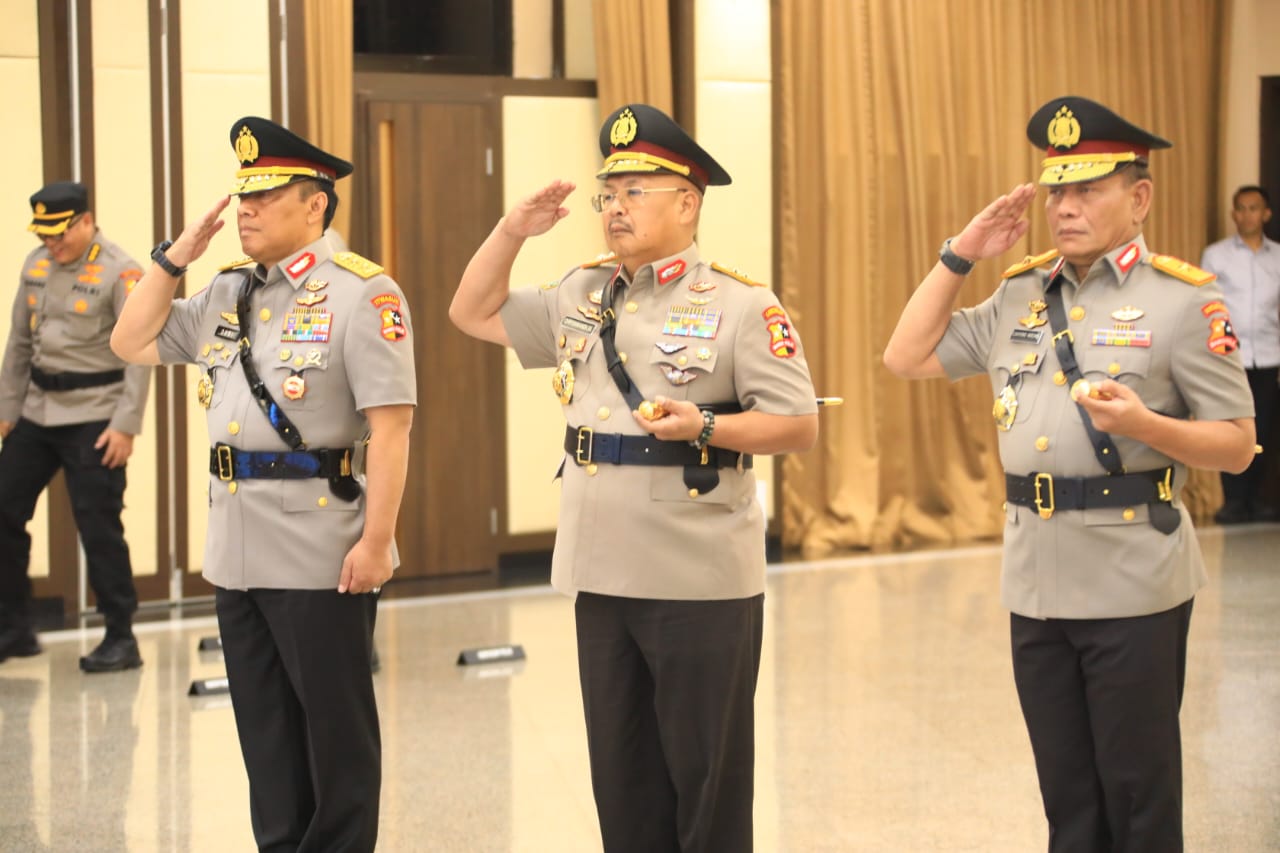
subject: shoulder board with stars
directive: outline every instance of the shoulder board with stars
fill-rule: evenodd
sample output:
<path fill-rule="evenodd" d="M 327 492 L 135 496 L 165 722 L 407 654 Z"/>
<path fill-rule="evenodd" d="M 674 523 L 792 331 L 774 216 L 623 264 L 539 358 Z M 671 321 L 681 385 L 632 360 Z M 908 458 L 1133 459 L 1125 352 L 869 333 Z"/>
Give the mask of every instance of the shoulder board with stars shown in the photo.
<path fill-rule="evenodd" d="M 383 267 L 363 257 L 356 253 L 347 251 L 335 254 L 332 259 L 334 263 L 348 270 L 365 279 L 371 278 L 383 272 Z"/>
<path fill-rule="evenodd" d="M 766 287 L 764 283 L 755 281 L 736 269 L 726 267 L 716 262 L 712 262 L 710 265 L 712 269 L 750 286 L 757 287 Z"/>
<path fill-rule="evenodd" d="M 220 272 L 228 271 L 254 262 L 251 257 L 247 256 L 223 265 L 218 268 Z"/>
<path fill-rule="evenodd" d="M 615 253 L 606 253 L 599 256 L 591 261 L 581 264 L 581 269 L 591 269 L 596 268 L 616 260 L 617 257 Z"/>
<path fill-rule="evenodd" d="M 1152 255 L 1149 259 L 1152 266 L 1158 270 L 1194 286 L 1199 287 L 1215 280 L 1217 276 L 1190 263 L 1169 255 Z"/>
<path fill-rule="evenodd" d="M 1056 259 L 1059 255 L 1058 249 L 1052 249 L 1039 255 L 1032 256 L 1028 255 L 1021 261 L 1010 266 L 1002 275 L 1002 279 L 1008 279 L 1021 274 Z"/>

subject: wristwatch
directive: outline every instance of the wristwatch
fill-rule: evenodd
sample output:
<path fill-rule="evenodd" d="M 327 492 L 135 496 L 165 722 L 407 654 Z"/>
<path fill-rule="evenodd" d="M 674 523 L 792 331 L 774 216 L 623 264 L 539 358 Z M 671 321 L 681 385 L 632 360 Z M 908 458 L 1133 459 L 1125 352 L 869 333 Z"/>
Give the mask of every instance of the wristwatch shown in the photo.
<path fill-rule="evenodd" d="M 165 240 L 158 244 L 151 253 L 151 259 L 167 273 L 174 278 L 179 278 L 184 275 L 187 270 L 187 267 L 178 267 L 169 259 L 165 253 L 173 244 L 171 240 Z"/>
<path fill-rule="evenodd" d="M 950 247 L 953 238 L 949 238 L 944 241 L 939 251 L 940 262 L 951 271 L 959 275 L 966 275 L 973 269 L 974 261 L 963 258 L 952 251 Z"/>

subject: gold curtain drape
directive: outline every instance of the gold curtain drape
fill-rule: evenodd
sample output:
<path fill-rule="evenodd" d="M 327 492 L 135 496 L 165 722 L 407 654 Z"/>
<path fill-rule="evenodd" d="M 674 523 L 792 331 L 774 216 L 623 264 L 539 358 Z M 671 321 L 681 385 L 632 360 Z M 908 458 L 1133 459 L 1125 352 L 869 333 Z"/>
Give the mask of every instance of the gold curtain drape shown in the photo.
<path fill-rule="evenodd" d="M 908 297 L 936 260 L 937 248 L 995 196 L 1037 176 L 1042 152 L 1028 143 L 1023 130 L 1033 110 L 1052 97 L 1069 94 L 1092 97 L 1175 144 L 1152 155 L 1156 202 L 1145 232 L 1151 248 L 1195 261 L 1216 230 L 1218 107 L 1227 10 L 1222 0 L 944 0 L 776 0 L 775 74 L 780 138 L 774 155 L 779 173 L 780 291 L 802 332 L 819 393 L 845 396 L 845 407 L 824 412 L 819 447 L 785 461 L 784 539 L 814 556 L 839 549 L 939 545 L 1000 536 L 1003 490 L 987 378 L 909 383 L 893 377 L 881 365 L 882 350 Z M 979 264 L 962 291 L 960 304 L 975 304 L 991 293 L 1007 263 L 1051 247 L 1040 202 L 1034 204 L 1029 235 L 1005 257 Z M 1203 516 L 1221 501 L 1217 475 L 1195 471 L 1185 497 L 1193 512 Z"/>
<path fill-rule="evenodd" d="M 348 0 L 308 0 L 304 5 L 304 30 L 306 85 L 306 122 L 308 139 L 321 148 L 337 156 L 350 160 L 353 152 L 353 4 Z M 350 233 L 350 202 L 339 189 L 339 195 L 345 199 L 339 206 L 331 227 L 346 239 Z"/>
<path fill-rule="evenodd" d="M 625 103 L 636 102 L 650 104 L 672 116 L 673 110 L 672 66 L 668 0 L 593 0 L 594 35 L 597 55 L 597 93 L 602 117 Z"/>

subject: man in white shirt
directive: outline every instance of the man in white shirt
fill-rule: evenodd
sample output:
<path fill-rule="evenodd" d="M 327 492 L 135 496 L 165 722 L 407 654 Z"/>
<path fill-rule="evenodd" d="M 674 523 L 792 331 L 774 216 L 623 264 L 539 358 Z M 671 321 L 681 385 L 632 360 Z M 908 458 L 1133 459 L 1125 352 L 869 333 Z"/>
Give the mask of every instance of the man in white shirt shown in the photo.
<path fill-rule="evenodd" d="M 1232 216 L 1239 233 L 1211 245 L 1204 250 L 1201 267 L 1216 274 L 1231 317 L 1255 403 L 1257 436 L 1265 451 L 1241 475 L 1222 473 L 1224 504 L 1214 518 L 1220 524 L 1233 524 L 1251 521 L 1274 521 L 1280 517 L 1276 507 L 1268 504 L 1259 496 L 1267 466 L 1266 443 L 1269 427 L 1280 397 L 1277 381 L 1280 370 L 1280 244 L 1264 236 L 1263 227 L 1271 218 L 1269 195 L 1262 186 L 1245 185 L 1234 192 Z"/>

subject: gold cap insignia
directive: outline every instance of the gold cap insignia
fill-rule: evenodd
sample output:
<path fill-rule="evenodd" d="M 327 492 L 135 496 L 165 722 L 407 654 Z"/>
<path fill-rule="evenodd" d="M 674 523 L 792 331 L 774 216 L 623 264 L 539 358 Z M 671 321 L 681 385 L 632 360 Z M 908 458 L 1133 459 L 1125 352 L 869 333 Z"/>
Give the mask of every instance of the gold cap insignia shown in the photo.
<path fill-rule="evenodd" d="M 1070 148 L 1076 145 L 1079 141 L 1081 133 L 1081 128 L 1072 111 L 1064 105 L 1049 123 L 1047 131 L 1048 141 L 1052 147 L 1060 149 Z"/>
<path fill-rule="evenodd" d="M 610 143 L 615 146 L 626 146 L 636 139 L 637 129 L 636 117 L 628 107 L 618 117 L 614 122 L 610 131 Z"/>
<path fill-rule="evenodd" d="M 38 202 L 35 207 L 35 211 L 34 211 L 36 215 L 43 215 L 47 209 L 43 202 Z"/>
<path fill-rule="evenodd" d="M 259 144 L 246 124 L 241 129 L 234 146 L 236 155 L 241 163 L 251 163 L 258 159 L 259 153 Z"/>

